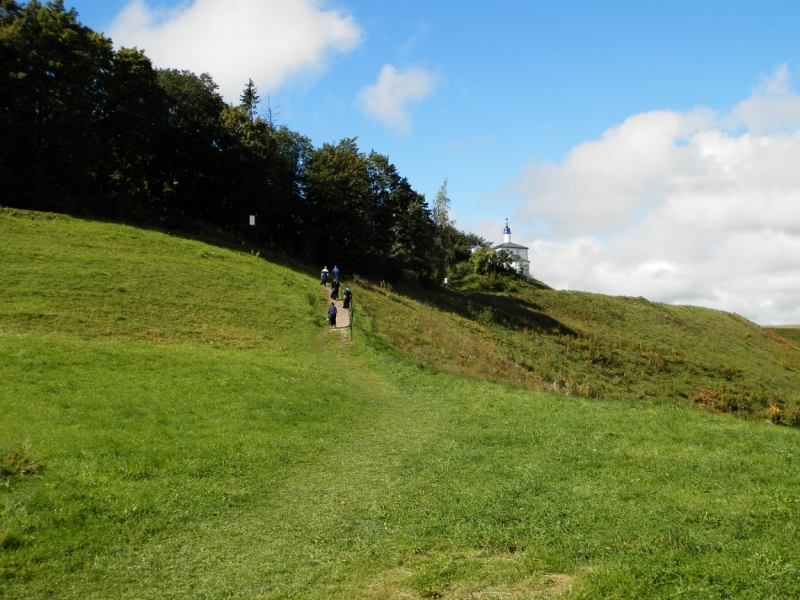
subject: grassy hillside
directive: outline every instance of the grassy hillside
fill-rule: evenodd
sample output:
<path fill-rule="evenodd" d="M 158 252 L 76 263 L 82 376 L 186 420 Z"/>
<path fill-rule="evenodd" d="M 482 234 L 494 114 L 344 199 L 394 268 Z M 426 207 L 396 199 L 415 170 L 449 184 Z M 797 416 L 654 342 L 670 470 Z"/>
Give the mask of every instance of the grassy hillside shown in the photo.
<path fill-rule="evenodd" d="M 781 409 L 781 422 L 800 425 L 800 344 L 790 333 L 782 337 L 733 314 L 703 308 L 652 303 L 642 298 L 616 297 L 580 292 L 566 292 L 515 285 L 515 292 L 436 290 L 363 284 L 356 289 L 367 316 L 372 316 L 369 330 L 376 341 L 398 350 L 414 360 L 437 369 L 572 395 L 596 398 L 669 398 L 715 410 L 765 418 L 771 404 Z"/>
<path fill-rule="evenodd" d="M 765 329 L 780 336 L 789 341 L 797 345 L 800 345 L 800 327 L 796 326 L 789 327 L 783 326 L 785 327 L 766 327 Z"/>
<path fill-rule="evenodd" d="M 289 598 L 547 598 L 787 598 L 800 596 L 800 484 L 798 430 L 708 413 L 657 398 L 605 401 L 553 394 L 427 368 L 381 346 L 401 341 L 383 319 L 398 316 L 398 305 L 414 307 L 418 320 L 434 318 L 419 301 L 367 289 L 359 294 L 370 313 L 356 313 L 355 341 L 347 345 L 324 327 L 324 299 L 313 276 L 294 265 L 129 227 L 30 213 L 1 211 L 0 230 L 0 454 L 19 451 L 28 439 L 41 469 L 29 475 L 0 474 L 0 598 Z M 451 314 L 439 322 L 494 330 L 492 326 Z"/>

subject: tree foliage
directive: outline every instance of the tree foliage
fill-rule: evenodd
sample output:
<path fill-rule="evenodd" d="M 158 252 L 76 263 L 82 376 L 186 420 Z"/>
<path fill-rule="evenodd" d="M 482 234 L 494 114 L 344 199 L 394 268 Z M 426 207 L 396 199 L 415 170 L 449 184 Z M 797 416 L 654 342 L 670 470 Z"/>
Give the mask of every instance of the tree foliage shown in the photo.
<path fill-rule="evenodd" d="M 501 250 L 497 251 L 489 247 L 481 246 L 476 249 L 471 255 L 470 259 L 474 272 L 479 275 L 502 274 L 508 275 L 517 273 L 513 267 L 514 257 L 506 250 Z"/>
<path fill-rule="evenodd" d="M 193 230 L 208 224 L 240 236 L 256 233 L 261 243 L 315 262 L 333 262 L 392 281 L 403 276 L 430 282 L 444 276 L 450 266 L 469 257 L 469 245 L 478 238 L 457 230 L 450 220 L 446 179 L 431 209 L 384 154 L 361 152 L 354 137 L 314 147 L 307 137 L 273 122 L 271 106 L 266 121 L 256 111 L 260 99 L 254 81 L 248 80 L 237 106 L 225 103 L 210 75 L 172 69 L 156 70 L 142 50 L 126 48 L 115 51 L 110 39 L 80 24 L 75 11 L 66 9 L 61 0 L 47 3 L 0 0 L 0 180 L 5 205 L 124 219 Z M 259 215 L 255 233 L 246 224 L 249 214 Z"/>
<path fill-rule="evenodd" d="M 260 98 L 257 93 L 257 89 L 252 79 L 249 79 L 247 84 L 240 98 L 240 107 L 245 110 L 251 122 L 253 121 L 256 115 L 256 108 L 260 101 Z"/>
<path fill-rule="evenodd" d="M 448 180 L 445 179 L 436 195 L 434 199 L 433 214 L 433 220 L 439 229 L 444 229 L 449 225 L 453 225 L 449 218 L 450 206 L 450 200 L 447 194 L 447 186 Z"/>

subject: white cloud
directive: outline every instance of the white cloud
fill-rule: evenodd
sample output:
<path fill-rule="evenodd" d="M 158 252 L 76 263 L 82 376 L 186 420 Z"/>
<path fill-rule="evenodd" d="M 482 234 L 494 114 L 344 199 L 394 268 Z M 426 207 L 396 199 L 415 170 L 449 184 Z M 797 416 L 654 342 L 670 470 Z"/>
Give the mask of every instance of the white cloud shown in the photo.
<path fill-rule="evenodd" d="M 787 65 L 781 65 L 772 78 L 762 77 L 752 96 L 738 105 L 724 121 L 725 125 L 729 127 L 743 126 L 755 133 L 773 132 L 788 129 L 795 129 L 800 126 L 800 97 L 791 93 L 789 86 L 789 75 Z"/>
<path fill-rule="evenodd" d="M 109 34 L 117 45 L 142 48 L 158 67 L 184 69 L 198 73 L 209 72 L 220 87 L 220 91 L 229 102 L 237 100 L 248 79 L 252 78 L 263 94 L 273 91 L 293 74 L 322 70 L 330 53 L 349 51 L 361 41 L 361 33 L 351 16 L 332 10 L 323 10 L 318 0 L 196 0 L 167 11 L 153 10 L 142 0 L 133 0 L 115 19 Z"/>
<path fill-rule="evenodd" d="M 634 115 L 596 140 L 577 145 L 561 164 L 535 162 L 524 168 L 507 191 L 522 200 L 516 219 L 524 232 L 515 241 L 536 239 L 535 227 L 545 223 L 549 231 L 531 243 L 531 267 L 535 276 L 557 287 L 645 297 L 659 301 L 702 305 L 736 312 L 761 323 L 800 323 L 800 97 L 790 92 L 787 70 L 782 66 L 772 78 L 764 79 L 751 96 L 722 117 L 701 109 L 686 113 L 658 111 Z"/>
<path fill-rule="evenodd" d="M 359 94 L 359 101 L 365 113 L 373 117 L 388 127 L 402 133 L 408 132 L 411 126 L 408 105 L 421 100 L 433 92 L 436 84 L 436 76 L 432 72 L 419 68 L 409 68 L 403 71 L 398 71 L 393 65 L 385 64 L 382 68 L 375 84 L 363 87 Z"/>

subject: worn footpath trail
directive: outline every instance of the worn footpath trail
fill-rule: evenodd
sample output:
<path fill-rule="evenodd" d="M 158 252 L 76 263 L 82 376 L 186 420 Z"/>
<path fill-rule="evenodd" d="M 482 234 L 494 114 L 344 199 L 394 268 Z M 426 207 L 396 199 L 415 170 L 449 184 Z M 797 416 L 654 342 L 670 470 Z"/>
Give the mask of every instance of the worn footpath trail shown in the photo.
<path fill-rule="evenodd" d="M 341 330 L 343 334 L 350 325 L 350 311 L 343 308 L 343 301 L 341 298 L 337 300 L 333 300 L 337 309 L 337 318 L 335 330 Z M 326 307 L 330 305 L 331 300 L 330 296 L 331 292 L 331 288 L 327 286 L 320 286 L 321 291 L 324 293 L 326 300 Z"/>

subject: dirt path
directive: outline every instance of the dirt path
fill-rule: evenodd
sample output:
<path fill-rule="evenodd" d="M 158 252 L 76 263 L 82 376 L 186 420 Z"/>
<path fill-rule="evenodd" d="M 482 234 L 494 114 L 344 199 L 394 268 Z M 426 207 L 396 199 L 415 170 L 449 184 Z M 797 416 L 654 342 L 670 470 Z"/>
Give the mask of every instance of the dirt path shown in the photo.
<path fill-rule="evenodd" d="M 346 329 L 349 328 L 350 322 L 350 311 L 343 308 L 343 301 L 341 298 L 338 300 L 333 300 L 337 309 L 337 317 L 335 330 L 341 331 L 342 335 L 346 336 Z M 326 300 L 326 306 L 329 307 L 331 300 L 330 295 L 331 287 L 321 286 L 320 290 L 324 293 Z M 339 292 L 343 294 L 343 286 Z"/>

